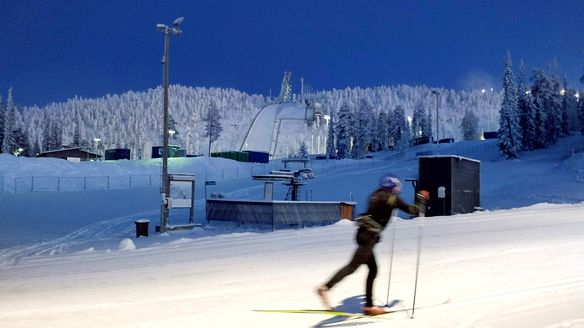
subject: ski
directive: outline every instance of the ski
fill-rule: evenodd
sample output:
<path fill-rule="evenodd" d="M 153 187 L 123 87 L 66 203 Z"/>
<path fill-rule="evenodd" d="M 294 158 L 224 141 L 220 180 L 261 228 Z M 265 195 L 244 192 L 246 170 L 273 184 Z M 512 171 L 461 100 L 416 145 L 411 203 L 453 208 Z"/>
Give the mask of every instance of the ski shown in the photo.
<path fill-rule="evenodd" d="M 257 312 L 278 313 L 283 313 L 294 314 L 292 313 L 301 314 L 316 314 L 336 316 L 341 316 L 355 318 L 386 319 L 384 320 L 390 319 L 382 316 L 391 313 L 395 311 L 387 311 L 382 314 L 374 316 L 362 314 L 363 313 L 348 312 L 327 310 L 309 309 L 259 309 L 253 311 Z"/>

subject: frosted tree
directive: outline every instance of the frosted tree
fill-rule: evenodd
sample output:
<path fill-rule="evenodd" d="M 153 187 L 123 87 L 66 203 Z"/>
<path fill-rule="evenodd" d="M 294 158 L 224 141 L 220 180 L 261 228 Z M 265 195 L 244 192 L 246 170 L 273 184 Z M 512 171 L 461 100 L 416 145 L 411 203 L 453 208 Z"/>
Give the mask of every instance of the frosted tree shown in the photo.
<path fill-rule="evenodd" d="M 217 106 L 214 101 L 211 101 L 208 107 L 207 116 L 205 117 L 206 127 L 205 137 L 208 137 L 209 143 L 209 151 L 208 155 L 210 156 L 212 143 L 216 141 L 223 130 L 220 120 L 221 118 Z"/>
<path fill-rule="evenodd" d="M 179 130 L 178 132 L 176 125 L 177 126 L 176 122 L 171 114 L 170 116 L 169 114 L 168 124 L 169 132 L 171 133 L 171 137 L 173 140 L 176 139 L 179 134 Z"/>
<path fill-rule="evenodd" d="M 351 118 L 352 116 L 347 104 L 345 102 L 341 107 L 338 114 L 338 119 L 335 126 L 336 134 L 337 155 L 339 159 L 349 158 L 348 157 L 351 151 L 350 147 L 351 129 Z"/>
<path fill-rule="evenodd" d="M 361 131 L 360 121 L 357 115 L 351 115 L 350 124 L 350 138 L 352 142 L 351 147 L 351 153 L 350 157 L 355 159 L 363 155 L 363 148 L 364 147 L 361 143 L 363 139 L 357 136 Z"/>
<path fill-rule="evenodd" d="M 327 135 L 326 150 L 326 155 L 327 159 L 336 158 L 335 139 L 334 117 L 333 113 L 331 113 L 330 118 L 328 125 Z"/>
<path fill-rule="evenodd" d="M 8 91 L 7 103 L 4 118 L 4 136 L 2 144 L 2 153 L 13 153 L 17 148 L 16 139 L 14 134 L 14 130 L 16 129 L 15 113 L 15 109 L 13 100 L 12 87 Z"/>
<path fill-rule="evenodd" d="M 470 110 L 466 110 L 463 118 L 461 122 L 461 128 L 463 136 L 463 140 L 477 140 L 479 135 L 478 127 L 479 117 Z"/>
<path fill-rule="evenodd" d="M 354 142 L 352 152 L 354 158 L 359 158 L 366 154 L 370 148 L 372 142 L 373 124 L 374 116 L 372 107 L 368 101 L 364 99 L 360 99 L 358 111 L 354 121 Z"/>
<path fill-rule="evenodd" d="M 51 149 L 58 149 L 62 147 L 63 143 L 63 135 L 62 128 L 59 121 L 54 120 L 51 124 L 50 137 L 51 142 L 52 140 Z"/>
<path fill-rule="evenodd" d="M 13 154 L 20 156 L 30 157 L 32 153 L 32 150 L 26 133 L 23 132 L 21 128 L 17 128 L 13 130 L 13 134 L 15 142 L 15 149 L 13 150 Z"/>
<path fill-rule="evenodd" d="M 563 119 L 562 106 L 561 85 L 560 80 L 557 74 L 556 75 L 557 70 L 550 68 L 549 71 L 548 76 L 550 83 L 550 107 L 545 109 L 548 111 L 548 119 L 547 123 L 548 127 L 548 142 L 552 144 L 556 143 L 558 139 L 563 135 Z"/>
<path fill-rule="evenodd" d="M 400 149 L 404 149 L 409 147 L 410 139 L 409 141 L 410 134 L 410 130 L 405 117 L 405 111 L 403 107 L 397 104 L 393 112 L 393 118 L 392 125 L 390 128 L 391 133 L 395 143 L 396 148 Z"/>
<path fill-rule="evenodd" d="M 433 133 L 432 126 L 432 111 L 428 109 L 428 113 L 426 123 L 423 134 L 424 136 L 428 136 L 429 139 L 431 142 Z"/>
<path fill-rule="evenodd" d="M 81 145 L 81 120 L 78 114 L 76 117 L 75 131 L 74 132 L 73 141 L 71 145 L 74 147 L 80 147 Z"/>
<path fill-rule="evenodd" d="M 535 148 L 536 132 L 536 116 L 534 103 L 532 103 L 531 90 L 527 87 L 525 77 L 525 65 L 521 60 L 519 71 L 517 93 L 517 109 L 519 117 L 519 122 L 522 138 L 522 149 L 527 150 L 532 150 Z"/>
<path fill-rule="evenodd" d="M 51 124 L 50 123 L 50 119 L 47 111 L 44 111 L 44 116 L 42 128 L 41 151 L 44 152 L 50 150 L 52 150 L 52 145 L 50 131 Z"/>
<path fill-rule="evenodd" d="M 418 138 L 426 135 L 425 133 L 427 129 L 426 125 L 427 123 L 427 118 L 426 111 L 424 107 L 422 102 L 418 101 L 415 105 L 412 120 L 412 134 L 414 138 Z"/>
<path fill-rule="evenodd" d="M 30 156 L 34 157 L 35 156 L 41 153 L 41 148 L 38 141 L 36 141 L 32 146 L 31 153 L 30 151 Z"/>
<path fill-rule="evenodd" d="M 568 79 L 564 78 L 563 87 L 561 107 L 561 111 L 562 121 L 560 136 L 566 136 L 570 135 L 570 122 L 569 115 L 571 103 L 570 102 L 570 91 L 568 87 L 567 80 Z"/>
<path fill-rule="evenodd" d="M 301 143 L 297 154 L 296 157 L 300 159 L 305 159 L 309 157 L 308 150 L 306 143 L 307 142 L 302 141 Z"/>
<path fill-rule="evenodd" d="M 60 127 L 56 121 L 51 117 L 48 111 L 44 113 L 43 131 L 42 138 L 42 151 L 49 151 L 57 149 L 61 147 L 62 143 L 62 132 Z"/>
<path fill-rule="evenodd" d="M 551 144 L 555 143 L 560 135 L 561 129 L 561 113 L 560 90 L 558 81 L 554 77 L 547 74 L 543 70 L 535 69 L 533 79 L 533 83 L 531 93 L 536 114 L 536 148 L 543 148 Z"/>
<path fill-rule="evenodd" d="M 382 151 L 388 149 L 388 132 L 389 132 L 387 115 L 385 112 L 381 111 L 379 112 L 376 127 L 376 134 L 375 132 L 377 142 L 376 151 Z"/>
<path fill-rule="evenodd" d="M 512 68 L 511 54 L 507 51 L 504 68 L 503 85 L 503 99 L 500 111 L 499 112 L 500 116 L 498 133 L 499 137 L 498 144 L 500 150 L 507 159 L 512 159 L 517 158 L 521 147 L 521 134 L 518 120 L 517 105 L 517 99 L 516 90 Z"/>

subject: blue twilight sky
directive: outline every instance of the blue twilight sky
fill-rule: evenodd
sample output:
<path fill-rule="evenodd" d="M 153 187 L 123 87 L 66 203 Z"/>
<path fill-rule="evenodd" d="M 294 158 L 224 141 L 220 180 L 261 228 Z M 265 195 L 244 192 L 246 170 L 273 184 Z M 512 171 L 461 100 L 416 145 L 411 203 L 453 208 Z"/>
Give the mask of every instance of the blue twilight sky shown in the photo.
<path fill-rule="evenodd" d="M 298 88 L 300 76 L 315 90 L 351 87 L 406 84 L 459 89 L 500 87 L 505 51 L 511 52 L 516 70 L 520 59 L 525 61 L 529 73 L 533 67 L 546 68 L 555 58 L 572 86 L 581 88 L 578 79 L 584 72 L 584 0 L 549 1 L 477 0 L 394 1 L 302 0 L 274 1 L 177 0 L 173 1 L 129 0 L 1 0 L 0 5 L 0 94 L 5 99 L 9 87 L 14 86 L 14 99 L 17 104 L 42 106 L 77 96 L 88 98 L 154 88 L 162 83 L 163 35 L 155 30 L 156 23 L 171 24 L 176 17 L 184 16 L 183 35 L 170 39 L 170 83 L 191 86 L 234 88 L 249 93 L 278 95 L 283 70 L 291 70 L 294 86 Z"/>

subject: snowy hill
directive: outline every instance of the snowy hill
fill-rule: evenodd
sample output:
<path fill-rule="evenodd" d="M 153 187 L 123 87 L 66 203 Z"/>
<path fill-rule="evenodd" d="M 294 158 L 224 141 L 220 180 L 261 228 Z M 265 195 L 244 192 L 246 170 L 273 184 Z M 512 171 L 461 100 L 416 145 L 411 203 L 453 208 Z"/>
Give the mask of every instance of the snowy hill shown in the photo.
<path fill-rule="evenodd" d="M 120 95 L 110 95 L 93 99 L 74 98 L 62 103 L 54 103 L 41 108 L 35 106 L 22 108 L 16 112 L 16 125 L 26 133 L 35 152 L 45 151 L 46 139 L 61 137 L 47 144 L 72 145 L 78 132 L 80 145 L 101 152 L 113 148 L 130 148 L 132 158 L 151 158 L 151 146 L 162 145 L 162 87 L 140 92 L 130 91 Z M 479 131 L 489 131 L 497 128 L 501 97 L 498 92 L 462 91 L 439 89 L 442 96 L 437 103 L 430 87 L 400 85 L 395 87 L 383 86 L 372 88 L 350 88 L 317 92 L 306 96 L 322 104 L 323 114 L 337 113 L 342 104 L 346 104 L 351 110 L 355 110 L 360 100 L 365 100 L 372 105 L 375 113 L 392 111 L 398 105 L 405 109 L 406 116 L 413 116 L 414 107 L 421 106 L 427 112 L 433 112 L 437 105 L 440 109 L 440 138 L 451 137 L 461 140 L 461 122 L 466 109 L 473 111 L 479 119 Z M 173 85 L 169 88 L 171 128 L 177 131 L 171 142 L 187 150 L 187 154 L 208 154 L 208 140 L 205 136 L 205 124 L 204 119 L 211 101 L 215 102 L 219 110 L 223 131 L 212 147 L 212 151 L 239 150 L 248 129 L 257 113 L 265 106 L 273 102 L 271 98 L 258 95 L 250 95 L 233 89 L 207 88 Z M 280 143 L 282 147 L 288 147 L 291 154 L 296 154 L 302 140 L 308 145 L 310 154 L 324 153 L 327 131 L 326 126 L 315 124 L 301 128 L 295 125 L 283 126 L 282 136 L 294 134 L 294 138 L 282 139 Z M 101 139 L 97 144 L 95 138 Z"/>
<path fill-rule="evenodd" d="M 354 225 L 346 220 L 330 226 L 272 231 L 264 227 L 237 227 L 227 224 L 212 224 L 202 229 L 134 238 L 134 219 L 148 218 L 156 224 L 159 213 L 159 160 L 71 163 L 62 160 L 18 158 L 0 154 L 1 189 L 0 272 L 0 327 L 186 327 L 329 327 L 365 324 L 382 327 L 584 327 L 584 281 L 582 277 L 584 250 L 584 136 L 564 138 L 548 149 L 524 153 L 519 160 L 503 161 L 494 141 L 419 146 L 405 152 L 377 152 L 372 159 L 310 162 L 317 176 L 301 189 L 302 199 L 358 201 L 358 212 L 382 173 L 392 171 L 403 179 L 417 176 L 417 153 L 453 154 L 481 160 L 481 204 L 487 211 L 472 214 L 412 220 L 393 219 L 375 250 L 380 268 L 374 291 L 377 304 L 387 303 L 390 246 L 396 237 L 389 300 L 399 300 L 388 320 L 254 312 L 253 309 L 286 309 L 321 308 L 313 290 L 349 259 L 353 249 Z M 196 218 L 203 218 L 203 180 L 217 180 L 208 192 L 223 192 L 227 198 L 258 198 L 264 185 L 249 178 L 254 173 L 282 166 L 276 161 L 265 166 L 216 158 L 197 157 L 170 160 L 170 171 L 197 174 Z M 343 311 L 360 311 L 366 270 L 362 268 L 332 290 L 332 301 Z M 424 237 L 415 318 L 410 320 L 418 233 Z M 66 191 L 27 191 L 34 179 L 41 190 L 63 185 Z M 402 197 L 411 202 L 413 188 L 406 182 Z M 73 181 L 110 181 L 107 189 L 99 183 L 79 185 Z M 283 199 L 286 189 L 276 185 L 276 198 Z M 141 181 L 132 186 L 124 181 Z"/>

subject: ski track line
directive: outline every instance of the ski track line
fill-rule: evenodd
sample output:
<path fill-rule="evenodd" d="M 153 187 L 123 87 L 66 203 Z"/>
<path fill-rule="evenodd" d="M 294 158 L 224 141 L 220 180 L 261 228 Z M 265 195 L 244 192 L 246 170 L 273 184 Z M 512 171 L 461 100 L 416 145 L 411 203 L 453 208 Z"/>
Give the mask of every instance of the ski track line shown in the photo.
<path fill-rule="evenodd" d="M 130 253 L 138 251 L 143 252 L 150 250 L 157 249 L 158 255 L 164 255 L 175 254 L 177 248 L 181 248 L 181 252 L 187 252 L 191 249 L 195 250 L 209 246 L 209 248 L 223 248 L 232 246 L 241 251 L 246 248 L 252 247 L 256 248 L 260 247 L 264 238 L 280 238 L 282 247 L 277 250 L 280 254 L 275 256 L 280 256 L 281 252 L 295 253 L 304 250 L 308 253 L 312 252 L 310 245 L 297 243 L 290 245 L 295 239 L 295 235 L 288 232 L 290 231 L 276 231 L 281 236 L 268 235 L 264 233 L 250 232 L 242 232 L 240 236 L 233 235 L 241 232 L 235 232 L 234 234 L 222 234 L 209 236 L 189 238 L 185 238 L 183 243 L 181 239 L 167 242 L 161 246 L 149 246 L 138 249 Z M 57 240 L 44 243 L 20 250 L 12 253 L 12 261 L 7 264 L 17 264 L 21 267 L 32 267 L 40 265 L 43 263 L 56 263 L 87 259 L 89 256 L 94 260 L 104 259 L 112 256 L 111 254 L 98 252 L 86 254 L 69 253 L 71 254 L 44 255 L 56 249 L 86 242 L 88 240 L 82 240 L 74 242 L 67 242 L 61 243 L 62 240 L 67 240 L 68 237 L 64 237 Z M 319 229 L 310 231 L 303 231 L 303 236 L 310 235 L 315 236 L 315 244 L 319 243 L 317 237 L 324 233 Z"/>
<path fill-rule="evenodd" d="M 97 237 L 107 236 L 112 239 L 112 231 L 118 232 L 124 229 L 120 229 L 120 225 L 126 225 L 128 220 L 140 216 L 151 214 L 153 211 L 147 211 L 105 221 L 96 222 L 66 235 L 52 240 L 26 246 L 17 246 L 0 251 L 0 265 L 6 265 L 20 263 L 25 257 L 38 257 L 55 252 L 57 254 L 65 248 L 81 244 L 93 240 Z M 95 229 L 96 226 L 106 226 L 106 229 Z"/>

